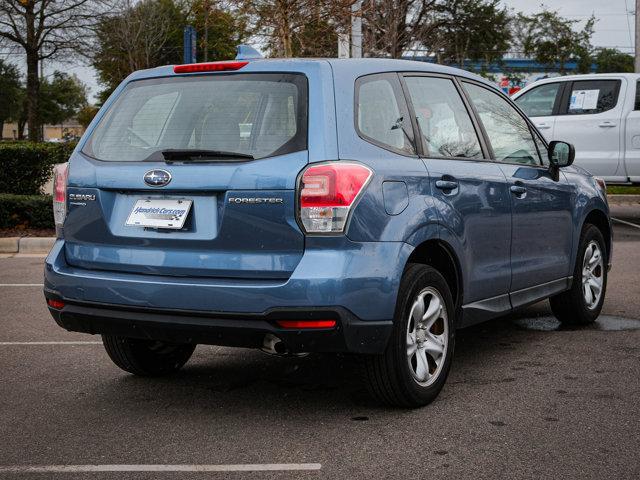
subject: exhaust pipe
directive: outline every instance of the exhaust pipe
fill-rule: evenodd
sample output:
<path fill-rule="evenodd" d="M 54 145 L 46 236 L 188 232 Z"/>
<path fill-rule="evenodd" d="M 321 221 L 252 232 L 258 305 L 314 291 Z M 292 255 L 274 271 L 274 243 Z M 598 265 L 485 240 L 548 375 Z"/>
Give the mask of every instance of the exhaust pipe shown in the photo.
<path fill-rule="evenodd" d="M 269 333 L 265 335 L 261 349 L 264 352 L 271 355 L 283 356 L 289 353 L 287 348 L 285 344 L 281 339 L 274 335 Z"/>

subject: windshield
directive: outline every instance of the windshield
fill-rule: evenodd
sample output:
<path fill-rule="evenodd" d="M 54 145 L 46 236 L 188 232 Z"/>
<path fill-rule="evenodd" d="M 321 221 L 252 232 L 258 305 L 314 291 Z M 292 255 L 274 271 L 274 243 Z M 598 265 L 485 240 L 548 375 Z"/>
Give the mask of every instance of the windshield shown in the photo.
<path fill-rule="evenodd" d="M 128 84 L 100 121 L 83 149 L 83 153 L 100 160 L 121 161 L 163 160 L 162 150 L 192 150 L 225 152 L 238 154 L 236 159 L 261 158 L 307 149 L 307 81 L 302 74 L 217 74 L 185 77 L 168 77 L 134 81 Z"/>

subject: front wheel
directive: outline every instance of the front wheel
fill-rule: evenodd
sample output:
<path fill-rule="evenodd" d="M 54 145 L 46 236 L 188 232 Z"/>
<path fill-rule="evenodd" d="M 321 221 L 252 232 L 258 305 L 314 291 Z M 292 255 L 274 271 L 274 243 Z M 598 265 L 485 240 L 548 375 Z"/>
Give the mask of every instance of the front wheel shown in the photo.
<path fill-rule="evenodd" d="M 188 361 L 197 345 L 192 344 L 176 344 L 158 341 L 137 339 L 113 335 L 102 335 L 103 345 L 112 362 L 125 371 L 140 376 L 159 376 L 166 375 L 176 372 Z"/>
<path fill-rule="evenodd" d="M 455 337 L 454 310 L 451 292 L 443 276 L 432 267 L 420 264 L 410 264 L 405 271 L 400 287 L 392 334 L 384 354 L 364 357 L 365 375 L 369 392 L 380 402 L 390 405 L 404 407 L 418 407 L 426 405 L 435 399 L 445 383 L 450 367 L 453 354 Z"/>
<path fill-rule="evenodd" d="M 595 321 L 601 312 L 605 297 L 607 281 L 607 267 L 606 263 L 607 257 L 606 245 L 601 232 L 596 226 L 587 223 L 582 231 L 573 278 L 572 289 L 550 298 L 550 306 L 555 316 L 561 323 L 569 325 L 587 325 Z"/>

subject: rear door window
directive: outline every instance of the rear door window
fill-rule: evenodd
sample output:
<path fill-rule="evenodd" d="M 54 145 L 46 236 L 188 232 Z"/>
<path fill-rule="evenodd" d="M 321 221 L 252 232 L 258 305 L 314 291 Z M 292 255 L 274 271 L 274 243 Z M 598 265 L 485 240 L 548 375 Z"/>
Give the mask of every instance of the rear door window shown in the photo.
<path fill-rule="evenodd" d="M 620 87 L 620 80 L 584 80 L 584 81 L 573 81 L 571 87 L 563 100 L 563 113 L 570 115 L 587 114 L 595 114 L 604 112 L 612 109 L 616 106 L 618 99 Z"/>
<path fill-rule="evenodd" d="M 561 83 L 550 83 L 533 88 L 520 96 L 514 101 L 525 113 L 528 117 L 551 116 L 554 112 L 554 107 L 558 95 L 561 90 Z"/>
<path fill-rule="evenodd" d="M 83 153 L 103 161 L 127 161 L 162 160 L 162 150 L 208 150 L 241 154 L 261 158 L 307 149 L 307 78 L 298 74 L 257 74 L 223 74 L 157 78 L 130 82 L 102 118 L 83 149 Z"/>
<path fill-rule="evenodd" d="M 397 74 L 377 74 L 359 78 L 356 82 L 356 128 L 359 135 L 365 140 L 386 149 L 403 154 L 415 155 L 415 149 L 413 135 L 413 129 L 408 111 L 401 89 Z"/>
<path fill-rule="evenodd" d="M 404 77 L 418 123 L 425 150 L 425 155 L 435 157 L 482 158 L 482 150 L 470 116 L 452 80 L 447 78 L 418 76 L 414 77 Z"/>

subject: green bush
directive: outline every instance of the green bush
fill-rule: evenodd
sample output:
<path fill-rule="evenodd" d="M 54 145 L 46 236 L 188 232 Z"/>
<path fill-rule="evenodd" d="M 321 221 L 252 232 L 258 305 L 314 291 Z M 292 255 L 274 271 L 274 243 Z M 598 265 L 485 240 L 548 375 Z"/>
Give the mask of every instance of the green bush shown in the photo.
<path fill-rule="evenodd" d="M 20 195 L 38 195 L 42 186 L 51 178 L 52 168 L 54 164 L 66 162 L 76 144 L 37 143 L 29 142 L 0 142 L 0 193 L 8 193 Z"/>
<path fill-rule="evenodd" d="M 27 228 L 50 229 L 55 228 L 52 207 L 52 195 L 24 195 L 0 194 L 0 228 Z"/>

